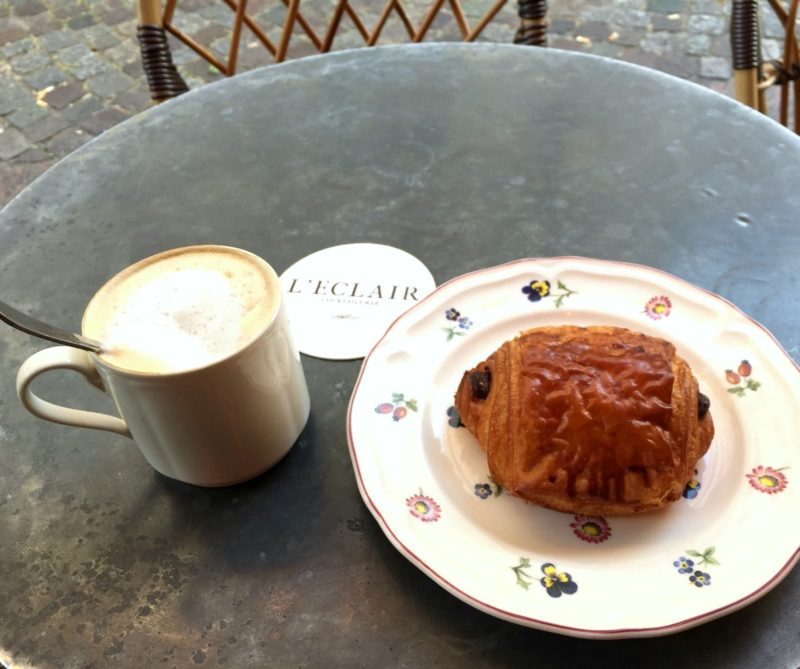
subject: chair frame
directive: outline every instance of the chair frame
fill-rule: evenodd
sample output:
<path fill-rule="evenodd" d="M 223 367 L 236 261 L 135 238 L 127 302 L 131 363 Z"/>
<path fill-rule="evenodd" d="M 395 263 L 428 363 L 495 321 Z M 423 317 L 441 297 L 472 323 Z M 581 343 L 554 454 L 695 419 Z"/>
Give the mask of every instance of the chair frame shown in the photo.
<path fill-rule="evenodd" d="M 298 25 L 321 54 L 330 51 L 343 17 L 346 13 L 368 47 L 376 45 L 393 11 L 398 15 L 412 43 L 422 42 L 438 14 L 446 4 L 450 7 L 463 41 L 470 42 L 477 38 L 508 0 L 496 0 L 474 27 L 470 27 L 459 0 L 434 0 L 418 28 L 414 26 L 401 0 L 387 0 L 373 29 L 369 30 L 348 0 L 337 0 L 324 34 L 320 36 L 301 13 L 301 0 L 282 0 L 287 10 L 279 41 L 276 45 L 247 12 L 247 0 L 222 0 L 233 12 L 233 26 L 227 60 L 223 61 L 198 42 L 178 29 L 172 21 L 178 0 L 167 0 L 162 13 L 161 0 L 138 0 L 138 32 L 143 64 L 153 100 L 158 102 L 181 94 L 189 89 L 173 63 L 166 32 L 176 37 L 226 76 L 234 76 L 236 70 L 242 27 L 247 26 L 278 63 L 287 59 L 291 36 Z M 514 38 L 514 43 L 533 46 L 547 46 L 547 0 L 518 0 L 519 27 Z"/>
<path fill-rule="evenodd" d="M 224 62 L 172 23 L 178 0 L 167 0 L 162 13 L 161 0 L 138 0 L 138 35 L 144 68 L 153 100 L 157 102 L 177 96 L 189 89 L 174 64 L 166 34 L 168 32 L 187 45 L 226 76 L 233 76 L 236 70 L 242 27 L 246 25 L 274 58 L 275 62 L 282 62 L 287 58 L 291 37 L 296 25 L 300 26 L 316 49 L 322 53 L 330 51 L 343 16 L 347 14 L 368 47 L 376 45 L 392 12 L 399 16 L 412 43 L 423 41 L 440 10 L 448 3 L 464 40 L 468 42 L 475 40 L 508 0 L 497 0 L 474 27 L 470 27 L 458 0 L 434 0 L 419 27 L 414 26 L 401 0 L 387 0 L 374 28 L 370 32 L 348 0 L 337 0 L 324 35 L 320 36 L 302 15 L 299 0 L 282 0 L 287 11 L 279 42 L 275 45 L 247 12 L 247 0 L 222 0 L 235 15 L 227 61 Z M 788 127 L 791 93 L 794 131 L 800 133 L 800 50 L 796 30 L 800 0 L 789 0 L 788 10 L 778 0 L 767 0 L 786 31 L 782 59 L 763 62 L 761 54 L 760 22 L 758 0 L 732 0 L 730 35 L 734 75 L 734 98 L 766 114 L 766 90 L 773 86 L 780 87 L 779 121 Z M 513 43 L 534 46 L 547 46 L 547 0 L 518 0 L 519 25 Z"/>
<path fill-rule="evenodd" d="M 767 114 L 766 91 L 773 86 L 780 86 L 779 121 L 789 128 L 790 96 L 792 100 L 792 125 L 795 132 L 800 133 L 800 50 L 796 33 L 796 24 L 800 0 L 789 0 L 788 10 L 777 0 L 768 0 L 771 8 L 783 26 L 785 37 L 782 58 L 765 62 L 762 58 L 758 0 L 732 0 L 731 27 L 731 45 L 734 74 L 734 96 L 738 101 Z"/>

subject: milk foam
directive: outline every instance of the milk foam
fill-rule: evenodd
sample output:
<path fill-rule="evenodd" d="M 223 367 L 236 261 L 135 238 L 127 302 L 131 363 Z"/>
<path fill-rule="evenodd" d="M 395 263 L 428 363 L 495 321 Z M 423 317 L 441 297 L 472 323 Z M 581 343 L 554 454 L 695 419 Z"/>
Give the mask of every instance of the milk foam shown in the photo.
<path fill-rule="evenodd" d="M 208 365 L 237 351 L 266 327 L 277 304 L 275 285 L 264 266 L 254 256 L 237 250 L 217 247 L 191 247 L 159 255 L 130 267 L 107 283 L 90 302 L 84 318 L 83 332 L 103 343 L 102 359 L 114 365 L 138 372 L 163 373 L 182 371 Z"/>

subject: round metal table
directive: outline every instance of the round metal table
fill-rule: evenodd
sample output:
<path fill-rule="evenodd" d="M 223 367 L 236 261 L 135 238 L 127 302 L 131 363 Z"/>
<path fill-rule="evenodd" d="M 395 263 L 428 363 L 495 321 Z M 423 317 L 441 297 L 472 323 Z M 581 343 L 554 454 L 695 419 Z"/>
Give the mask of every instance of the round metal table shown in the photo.
<path fill-rule="evenodd" d="M 796 360 L 800 341 L 797 211 L 800 206 L 800 140 L 761 115 L 696 85 L 627 64 L 562 52 L 497 45 L 423 45 L 356 50 L 269 67 L 193 91 L 114 128 L 64 160 L 27 188 L 0 213 L 0 278 L 4 300 L 43 319 L 77 329 L 85 302 L 107 277 L 135 260 L 163 249 L 196 243 L 224 243 L 253 250 L 281 271 L 311 251 L 346 242 L 371 241 L 404 248 L 427 264 L 437 281 L 521 257 L 576 255 L 636 262 L 668 271 L 728 298 L 771 330 Z M 200 489 L 165 479 L 152 471 L 132 444 L 115 436 L 47 424 L 25 413 L 14 395 L 13 380 L 21 361 L 44 344 L 4 326 L 0 331 L 0 482 L 0 660 L 28 667 L 498 666 L 654 666 L 796 667 L 800 654 L 800 574 L 796 569 L 771 593 L 741 611 L 674 636 L 613 642 L 581 640 L 517 626 L 476 611 L 435 584 L 392 547 L 360 499 L 348 453 L 344 417 L 360 363 L 303 360 L 313 400 L 310 422 L 289 456 L 269 473 L 249 483 L 226 489 Z M 109 409 L 107 400 L 66 374 L 42 382 L 41 393 L 79 405 Z"/>

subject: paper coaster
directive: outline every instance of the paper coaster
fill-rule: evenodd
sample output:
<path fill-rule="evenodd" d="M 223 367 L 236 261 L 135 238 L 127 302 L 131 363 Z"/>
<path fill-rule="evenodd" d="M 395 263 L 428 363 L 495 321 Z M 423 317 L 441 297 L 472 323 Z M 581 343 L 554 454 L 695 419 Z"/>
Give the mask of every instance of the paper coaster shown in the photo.
<path fill-rule="evenodd" d="M 394 320 L 409 308 L 434 290 L 435 282 L 429 270 L 418 259 L 406 252 L 389 246 L 367 243 L 357 243 L 326 248 L 303 258 L 287 269 L 280 277 L 296 344 L 302 353 L 319 358 L 343 360 L 365 357 Z"/>

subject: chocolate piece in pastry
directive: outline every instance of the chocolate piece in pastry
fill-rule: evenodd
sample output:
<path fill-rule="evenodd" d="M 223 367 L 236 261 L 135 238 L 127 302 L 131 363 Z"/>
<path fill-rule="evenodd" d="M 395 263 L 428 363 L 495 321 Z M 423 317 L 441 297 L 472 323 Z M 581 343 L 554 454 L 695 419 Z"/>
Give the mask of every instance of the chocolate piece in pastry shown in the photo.
<path fill-rule="evenodd" d="M 569 513 L 606 516 L 629 514 L 659 509 L 680 498 L 687 482 L 693 477 L 695 465 L 709 448 L 714 430 L 707 397 L 699 393 L 698 384 L 686 362 L 676 354 L 674 346 L 667 341 L 621 328 L 560 326 L 529 329 L 505 344 L 463 376 L 456 394 L 456 405 L 462 421 L 486 452 L 492 479 L 507 491 L 537 505 Z"/>

